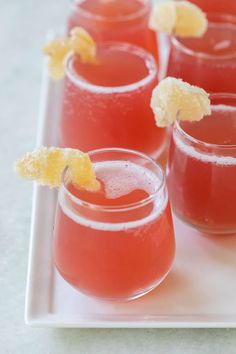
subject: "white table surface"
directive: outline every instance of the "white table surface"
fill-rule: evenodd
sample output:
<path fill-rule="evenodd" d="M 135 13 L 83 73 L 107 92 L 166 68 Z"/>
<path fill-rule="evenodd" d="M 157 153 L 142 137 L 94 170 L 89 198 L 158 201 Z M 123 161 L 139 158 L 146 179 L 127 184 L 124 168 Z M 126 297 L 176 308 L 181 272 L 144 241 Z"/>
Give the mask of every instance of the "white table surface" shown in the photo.
<path fill-rule="evenodd" d="M 126 330 L 72 330 L 40 329 L 27 327 L 24 323 L 24 304 L 27 264 L 31 205 L 32 185 L 19 179 L 13 172 L 12 165 L 17 156 L 33 148 L 35 143 L 40 86 L 41 74 L 41 49 L 46 32 L 50 27 L 59 27 L 65 17 L 69 0 L 0 0 L 0 64 L 1 70 L 0 117 L 0 175 L 1 187 L 0 210 L 0 312 L 0 354 L 22 354 L 26 353 L 43 354 L 81 353 L 85 354 L 93 353 L 100 354 L 104 353 L 115 354 L 135 353 L 188 354 L 197 353 L 236 354 L 236 330 Z"/>

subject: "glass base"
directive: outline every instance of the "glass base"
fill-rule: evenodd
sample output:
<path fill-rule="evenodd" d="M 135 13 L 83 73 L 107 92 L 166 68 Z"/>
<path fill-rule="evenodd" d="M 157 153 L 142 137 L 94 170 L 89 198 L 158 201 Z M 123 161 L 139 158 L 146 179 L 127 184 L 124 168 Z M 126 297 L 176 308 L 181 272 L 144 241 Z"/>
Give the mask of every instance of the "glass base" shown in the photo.
<path fill-rule="evenodd" d="M 189 226 L 200 232 L 203 236 L 229 236 L 236 235 L 236 227 L 231 229 L 223 229 L 208 227 L 201 224 L 196 223 L 193 221 L 189 219 L 185 218 L 178 213 L 172 208 L 173 211 L 176 216 L 182 221 Z"/>
<path fill-rule="evenodd" d="M 128 302 L 139 298 L 149 293 L 158 287 L 164 280 L 168 275 L 171 269 L 171 266 L 170 268 L 166 274 L 159 280 L 153 285 L 148 288 L 131 295 L 126 297 L 101 297 L 95 296 L 89 292 L 83 291 L 80 289 L 79 289 L 68 282 L 63 278 L 66 282 L 80 293 L 84 295 L 92 298 L 102 302 Z"/>

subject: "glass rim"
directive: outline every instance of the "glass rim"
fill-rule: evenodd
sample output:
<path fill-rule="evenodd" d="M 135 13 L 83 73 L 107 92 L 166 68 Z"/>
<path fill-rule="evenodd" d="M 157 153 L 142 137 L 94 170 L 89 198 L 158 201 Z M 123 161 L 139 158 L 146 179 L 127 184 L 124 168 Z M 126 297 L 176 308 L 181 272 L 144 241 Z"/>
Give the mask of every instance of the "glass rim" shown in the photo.
<path fill-rule="evenodd" d="M 157 169 L 160 174 L 160 184 L 153 194 L 151 194 L 141 200 L 137 202 L 115 206 L 102 205 L 88 202 L 81 199 L 81 198 L 77 197 L 71 192 L 68 189 L 66 185 L 66 175 L 68 168 L 67 166 L 64 170 L 61 179 L 61 187 L 63 190 L 70 198 L 75 204 L 95 211 L 114 212 L 121 212 L 133 210 L 144 206 L 148 204 L 154 200 L 165 187 L 166 183 L 165 176 L 164 172 L 161 166 L 153 159 L 145 154 L 141 152 L 129 149 L 117 148 L 105 148 L 101 149 L 98 149 L 88 152 L 89 156 L 91 157 L 97 154 L 109 152 L 117 152 L 130 154 L 134 156 L 139 157 L 148 161 Z"/>
<path fill-rule="evenodd" d="M 148 0 L 138 0 L 141 2 L 145 5 L 144 8 L 141 9 L 131 14 L 123 15 L 112 18 L 97 14 L 91 12 L 87 10 L 82 8 L 79 5 L 85 0 L 74 0 L 72 6 L 77 13 L 81 13 L 82 16 L 88 18 L 86 19 L 94 20 L 102 22 L 112 23 L 113 22 L 120 23 L 137 19 L 143 16 L 149 12 L 150 5 L 150 1 Z"/>
<path fill-rule="evenodd" d="M 154 57 L 149 52 L 142 48 L 135 45 L 123 42 L 116 42 L 108 41 L 98 45 L 101 48 L 107 47 L 110 49 L 119 49 L 122 51 L 128 51 L 133 53 L 137 55 L 144 60 L 148 71 L 147 75 L 142 79 L 137 81 L 130 84 L 115 86 L 106 86 L 96 85 L 92 83 L 88 82 L 84 80 L 78 75 L 74 71 L 72 66 L 74 61 L 76 57 L 75 54 L 67 58 L 66 65 L 66 71 L 65 76 L 76 86 L 78 86 L 88 91 L 96 93 L 108 94 L 119 93 L 124 93 L 136 90 L 147 85 L 158 75 L 157 66 Z"/>
<path fill-rule="evenodd" d="M 228 54 L 217 55 L 204 53 L 205 52 L 195 50 L 189 48 L 181 42 L 181 38 L 179 39 L 175 36 L 171 36 L 171 42 L 173 46 L 185 54 L 189 56 L 199 58 L 199 59 L 218 60 L 232 59 L 236 58 L 236 50 L 235 50 Z M 233 19 L 235 23 L 229 22 L 225 24 L 229 26 L 235 26 L 236 28 L 236 15 L 213 13 L 207 14 L 211 16 L 216 16 L 226 20 L 227 22 L 227 19 Z M 221 22 L 215 22 L 214 20 L 210 20 L 208 26 L 209 27 L 214 27 L 218 26 Z M 197 38 L 195 39 L 199 39 L 201 38 Z"/>
<path fill-rule="evenodd" d="M 217 149 L 226 150 L 224 151 L 232 150 L 236 149 L 236 144 L 229 145 L 217 144 L 205 142 L 202 140 L 196 138 L 187 133 L 180 125 L 181 122 L 178 118 L 175 122 L 174 126 L 179 133 L 188 141 L 193 143 L 199 146 L 204 147 L 210 149 L 214 148 Z M 236 110 L 236 94 L 232 93 L 212 93 L 214 94 L 210 94 L 210 98 L 213 99 L 225 98 L 234 99 L 235 101 L 235 112 Z M 216 104 L 211 104 L 211 108 L 212 107 L 216 106 Z M 231 105 L 224 104 L 224 105 L 229 106 Z"/>

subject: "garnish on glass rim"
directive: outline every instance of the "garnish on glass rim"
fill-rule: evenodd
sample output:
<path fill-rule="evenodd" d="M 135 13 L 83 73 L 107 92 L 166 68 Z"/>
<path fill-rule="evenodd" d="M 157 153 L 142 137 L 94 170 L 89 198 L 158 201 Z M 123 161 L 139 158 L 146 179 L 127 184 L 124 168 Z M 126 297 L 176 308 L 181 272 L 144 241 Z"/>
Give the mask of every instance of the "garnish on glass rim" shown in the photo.
<path fill-rule="evenodd" d="M 174 123 L 177 119 L 191 121 L 199 121 L 206 115 L 210 115 L 211 113 L 210 101 L 209 96 L 206 91 L 201 88 L 189 84 L 180 79 L 169 77 L 162 80 L 153 91 L 151 102 L 151 107 L 154 113 L 157 126 L 162 127 L 167 127 Z"/>
<path fill-rule="evenodd" d="M 179 37 L 202 37 L 207 30 L 208 22 L 205 13 L 196 5 L 187 1 L 166 1 L 155 4 L 153 8 L 150 16 L 149 25 L 150 28 L 156 31 L 164 32 L 168 34 L 173 34 Z"/>
<path fill-rule="evenodd" d="M 19 175 L 27 179 L 37 181 L 39 184 L 48 186 L 52 188 L 60 186 L 62 174 L 66 167 L 68 167 L 66 178 L 70 180 L 73 184 L 79 188 L 85 189 L 89 191 L 96 191 L 100 189 L 100 184 L 95 175 L 94 169 L 88 154 L 75 149 L 67 148 L 59 148 L 53 147 L 47 148 L 43 146 L 37 148 L 32 152 L 26 154 L 16 162 L 15 167 Z"/>
<path fill-rule="evenodd" d="M 96 53 L 96 43 L 87 31 L 81 27 L 75 27 L 70 33 L 69 37 L 65 38 L 58 38 L 54 39 L 45 45 L 44 49 L 44 53 L 49 56 L 49 68 L 50 76 L 55 80 L 59 80 L 64 77 L 65 71 L 65 66 L 66 60 L 70 55 L 76 54 L 80 56 L 82 62 L 84 63 L 97 64 Z"/>

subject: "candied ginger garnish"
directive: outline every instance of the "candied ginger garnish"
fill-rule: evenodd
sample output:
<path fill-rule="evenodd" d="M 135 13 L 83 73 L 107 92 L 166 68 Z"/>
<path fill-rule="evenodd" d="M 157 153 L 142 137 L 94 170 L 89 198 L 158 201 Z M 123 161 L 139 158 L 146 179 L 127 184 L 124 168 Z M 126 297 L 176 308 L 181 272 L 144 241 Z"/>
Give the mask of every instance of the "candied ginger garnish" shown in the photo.
<path fill-rule="evenodd" d="M 64 77 L 65 71 L 66 59 L 71 55 L 75 54 L 79 55 L 83 63 L 88 63 L 92 64 L 97 63 L 96 54 L 96 43 L 87 31 L 81 27 L 75 27 L 71 32 L 68 38 L 60 38 L 54 39 L 45 45 L 44 49 L 44 53 L 49 56 L 49 68 L 50 76 L 55 80 L 59 80 Z"/>
<path fill-rule="evenodd" d="M 173 1 L 167 1 L 165 2 L 161 2 L 154 5 L 152 10 L 151 13 L 149 21 L 149 27 L 154 30 L 157 31 L 163 32 L 168 34 L 172 34 L 174 30 L 176 24 L 177 18 L 175 2 Z"/>
<path fill-rule="evenodd" d="M 82 62 L 87 63 L 96 63 L 96 44 L 92 37 L 90 36 L 88 32 L 81 27 L 77 27 L 73 29 L 72 29 L 70 34 L 69 43 L 70 47 L 73 52 L 74 53 L 80 55 Z"/>
<path fill-rule="evenodd" d="M 173 34 L 179 37 L 202 37 L 207 30 L 208 22 L 205 13 L 196 5 L 187 1 L 168 1 L 164 2 L 161 2 L 155 5 L 152 10 L 150 18 L 149 25 L 151 29 L 170 34 Z"/>
<path fill-rule="evenodd" d="M 42 146 L 31 152 L 26 154 L 20 159 L 16 163 L 15 167 L 19 175 L 30 180 L 36 180 L 39 184 L 51 187 L 60 187 L 62 174 L 66 167 L 68 167 L 66 178 L 70 180 L 75 186 L 91 191 L 95 191 L 100 188 L 100 184 L 95 175 L 94 169 L 88 154 L 87 154 L 75 149 L 65 148 L 59 148 L 53 147 L 47 148 Z"/>
<path fill-rule="evenodd" d="M 69 40 L 65 38 L 56 38 L 58 39 L 54 39 L 50 42 L 44 47 L 44 53 L 49 56 L 49 69 L 51 77 L 55 80 L 59 80 L 64 76 L 65 70 L 65 61 L 67 56 L 70 51 Z"/>
<path fill-rule="evenodd" d="M 196 86 L 191 85 L 179 79 L 168 77 L 161 81 L 153 91 L 151 102 L 151 107 L 155 116 L 156 124 L 160 127 L 165 127 L 169 126 L 177 120 L 175 119 L 191 121 L 199 121 L 206 115 L 211 115 L 211 110 L 209 96 L 204 90 Z"/>
<path fill-rule="evenodd" d="M 206 31 L 208 26 L 208 22 L 205 13 L 196 5 L 187 1 L 180 1 L 176 3 L 175 7 L 176 5 L 177 20 L 175 28 L 175 32 L 176 36 L 181 37 L 202 37 Z"/>

